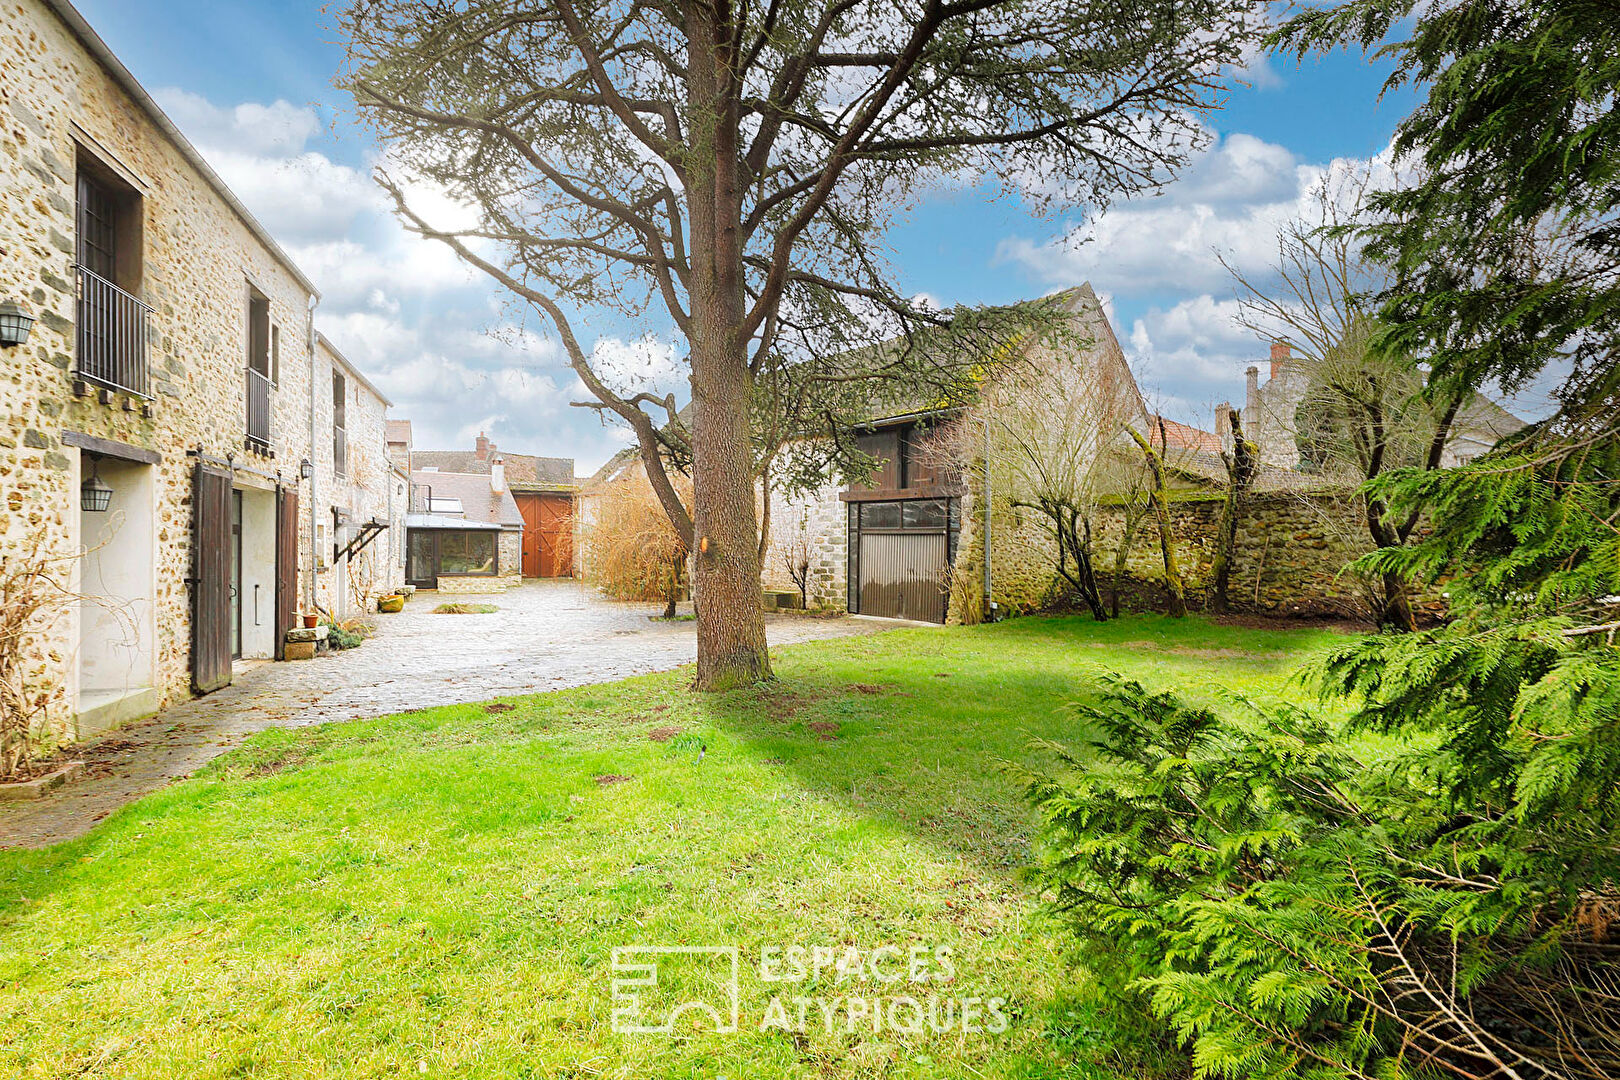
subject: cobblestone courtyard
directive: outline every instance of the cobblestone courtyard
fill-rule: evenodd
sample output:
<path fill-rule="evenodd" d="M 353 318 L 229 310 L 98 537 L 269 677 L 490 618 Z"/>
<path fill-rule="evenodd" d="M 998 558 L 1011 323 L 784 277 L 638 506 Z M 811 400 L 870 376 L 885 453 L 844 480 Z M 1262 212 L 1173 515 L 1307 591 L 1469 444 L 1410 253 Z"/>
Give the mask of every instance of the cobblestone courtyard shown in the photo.
<path fill-rule="evenodd" d="M 420 708 L 547 691 L 673 668 L 696 659 L 694 625 L 691 621 L 663 622 L 647 618 L 654 605 L 610 602 L 573 581 L 526 583 L 522 588 L 487 597 L 454 597 L 497 605 L 496 613 L 481 615 L 434 615 L 431 610 L 440 600 L 431 594 L 417 595 L 401 614 L 376 616 L 377 634 L 358 649 L 294 663 L 259 663 L 238 671 L 232 686 L 163 711 L 160 715 L 85 746 L 76 756 L 90 764 L 88 776 L 37 802 L 0 805 L 0 846 L 40 846 L 81 835 L 116 808 L 200 767 L 260 730 L 386 715 Z M 766 616 L 771 645 L 873 632 L 884 628 L 880 623 L 850 618 L 817 619 L 794 616 Z"/>

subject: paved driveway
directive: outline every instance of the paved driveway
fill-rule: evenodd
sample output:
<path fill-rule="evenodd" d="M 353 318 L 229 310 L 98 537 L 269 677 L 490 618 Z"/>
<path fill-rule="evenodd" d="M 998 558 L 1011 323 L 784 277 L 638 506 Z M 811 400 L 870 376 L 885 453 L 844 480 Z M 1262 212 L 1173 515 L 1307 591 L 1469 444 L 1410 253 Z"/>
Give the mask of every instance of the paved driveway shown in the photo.
<path fill-rule="evenodd" d="M 419 708 L 564 688 L 673 668 L 696 659 L 693 622 L 654 622 L 647 617 L 654 605 L 607 602 L 585 585 L 536 581 L 494 596 L 441 598 L 419 593 L 399 615 L 377 615 L 378 633 L 358 649 L 295 663 L 261 663 L 239 671 L 230 687 L 164 711 L 154 719 L 120 731 L 75 754 L 90 763 L 89 776 L 37 802 L 0 805 L 0 846 L 39 846 L 81 835 L 117 807 L 192 771 L 259 730 L 385 715 Z M 772 645 L 874 632 L 884 625 L 866 620 L 767 616 L 767 634 Z M 493 603 L 499 610 L 488 615 L 434 615 L 430 610 L 443 598 Z"/>

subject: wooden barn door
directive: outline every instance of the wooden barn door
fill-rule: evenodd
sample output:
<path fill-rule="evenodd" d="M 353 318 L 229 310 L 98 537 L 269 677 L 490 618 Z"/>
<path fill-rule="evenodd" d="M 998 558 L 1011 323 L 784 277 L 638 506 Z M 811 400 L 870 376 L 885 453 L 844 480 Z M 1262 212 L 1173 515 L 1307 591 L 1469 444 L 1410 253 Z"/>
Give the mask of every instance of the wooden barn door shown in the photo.
<path fill-rule="evenodd" d="M 277 512 L 277 538 L 276 542 L 274 655 L 277 660 L 285 659 L 286 632 L 293 627 L 298 589 L 298 495 L 296 489 L 283 488 L 278 491 Z"/>
<path fill-rule="evenodd" d="M 231 683 L 231 479 L 229 473 L 200 463 L 195 467 L 193 501 L 193 571 L 191 649 L 192 684 L 197 693 L 206 694 Z"/>
<path fill-rule="evenodd" d="M 561 494 L 521 493 L 515 496 L 524 524 L 522 543 L 522 574 L 526 577 L 558 577 L 571 575 L 572 566 L 572 501 L 570 496 Z"/>
<path fill-rule="evenodd" d="M 541 497 L 539 516 L 541 545 L 540 564 L 540 577 L 562 577 L 571 575 L 572 563 L 572 526 L 571 499 L 565 495 L 547 495 Z"/>

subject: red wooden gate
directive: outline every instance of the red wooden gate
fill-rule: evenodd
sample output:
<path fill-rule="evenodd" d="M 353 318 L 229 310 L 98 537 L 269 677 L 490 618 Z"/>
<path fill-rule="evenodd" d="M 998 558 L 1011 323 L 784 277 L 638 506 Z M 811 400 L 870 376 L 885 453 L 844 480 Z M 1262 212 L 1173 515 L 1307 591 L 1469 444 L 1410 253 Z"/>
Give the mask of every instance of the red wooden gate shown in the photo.
<path fill-rule="evenodd" d="M 298 496 L 296 488 L 281 488 L 278 493 L 277 522 L 275 614 L 275 638 L 274 655 L 277 660 L 285 659 L 286 632 L 294 626 L 298 587 L 298 552 L 299 542 Z"/>
<path fill-rule="evenodd" d="M 229 473 L 198 463 L 194 472 L 192 557 L 193 573 L 191 645 L 192 684 L 197 693 L 206 694 L 231 683 L 231 479 Z"/>
<path fill-rule="evenodd" d="M 522 544 L 522 574 L 526 577 L 558 577 L 571 575 L 572 569 L 572 501 L 569 495 L 550 493 L 519 493 L 515 497 L 524 521 Z"/>

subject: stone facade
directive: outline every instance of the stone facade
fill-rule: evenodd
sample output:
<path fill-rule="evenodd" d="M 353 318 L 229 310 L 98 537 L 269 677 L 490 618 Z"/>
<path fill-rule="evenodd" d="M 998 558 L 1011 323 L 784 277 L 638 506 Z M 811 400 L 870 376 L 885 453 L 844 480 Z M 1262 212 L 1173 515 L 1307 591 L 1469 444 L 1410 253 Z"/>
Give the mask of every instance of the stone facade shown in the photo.
<path fill-rule="evenodd" d="M 797 592 L 798 588 L 788 572 L 790 561 L 801 553 L 808 555 L 809 569 L 805 599 L 807 608 L 814 611 L 843 612 L 848 606 L 847 579 L 849 528 L 848 507 L 840 498 L 841 485 L 829 481 L 813 491 L 789 495 L 773 494 L 771 533 L 762 570 L 762 579 L 767 589 Z"/>
<path fill-rule="evenodd" d="M 1030 510 L 998 506 L 991 519 L 991 587 L 999 618 L 1027 614 L 1048 608 L 1067 590 L 1055 570 L 1055 547 L 1048 532 Z M 947 622 L 953 624 L 982 622 L 984 618 L 983 498 L 971 494 L 963 499 L 961 535 L 952 575 Z"/>
<path fill-rule="evenodd" d="M 317 567 L 316 604 L 344 618 L 374 611 L 374 598 L 404 584 L 405 516 L 408 506 L 408 474 L 397 471 L 391 458 L 386 436 L 388 400 L 321 334 L 317 334 L 314 410 L 315 431 L 325 439 L 315 462 L 317 500 L 323 508 L 331 507 L 317 523 L 318 539 L 315 556 Z M 388 527 L 353 557 L 333 561 L 337 550 L 345 546 L 371 521 L 386 522 Z M 334 416 L 337 387 L 344 397 L 342 446 L 336 434 Z"/>
<path fill-rule="evenodd" d="M 1308 366 L 1292 355 L 1290 345 L 1278 342 L 1271 345 L 1268 381 L 1261 383 L 1259 366 L 1246 368 L 1247 384 L 1243 420 L 1246 437 L 1258 447 L 1262 465 L 1293 471 L 1301 467 L 1297 412 L 1310 394 L 1311 375 Z M 1458 410 L 1440 459 L 1441 468 L 1458 467 L 1491 450 L 1501 439 L 1522 429 L 1525 423 L 1477 393 Z M 1229 406 L 1223 403 L 1216 408 L 1216 425 L 1223 444 L 1230 445 L 1230 435 L 1225 419 Z"/>
<path fill-rule="evenodd" d="M 0 393 L 0 496 L 7 510 L 0 527 L 0 551 L 17 554 L 36 537 L 74 562 L 73 589 L 87 598 L 32 635 L 31 689 L 48 703 L 41 720 L 49 737 L 71 739 L 188 696 L 191 682 L 194 470 L 198 457 L 230 472 L 244 564 L 232 638 L 244 657 L 273 652 L 275 491 L 299 491 L 299 598 L 312 594 L 310 487 L 300 479 L 300 461 L 331 456 L 311 443 L 312 317 L 317 292 L 68 5 L 43 0 L 5 0 L 0 5 L 0 288 L 0 298 L 18 301 L 36 318 L 28 343 L 5 351 Z M 146 395 L 108 388 L 82 377 L 78 345 L 81 234 L 78 201 L 81 175 L 116 195 L 119 311 L 145 307 Z M 266 358 L 268 373 L 267 447 L 246 441 L 249 351 Z M 98 515 L 80 509 L 80 486 L 92 469 L 115 489 L 111 507 Z M 129 327 L 102 314 L 85 325 Z M 250 297 L 266 317 L 251 326 Z"/>
<path fill-rule="evenodd" d="M 1373 549 L 1358 506 L 1349 492 L 1278 492 L 1252 493 L 1239 519 L 1228 593 L 1235 611 L 1277 616 L 1364 618 L 1371 610 L 1367 583 L 1343 570 L 1350 561 Z M 1055 571 L 1055 549 L 1050 535 L 1033 513 L 1000 510 L 993 519 L 993 591 L 1002 616 L 1028 613 L 1068 604 L 1070 589 Z M 1198 608 L 1207 598 L 1223 494 L 1184 492 L 1171 503 L 1171 525 L 1188 605 Z M 1149 511 L 1137 520 L 1120 589 L 1124 607 L 1138 610 L 1162 609 L 1166 602 L 1156 520 Z M 950 622 L 977 622 L 983 617 L 982 510 L 965 508 L 962 539 L 953 579 Z M 1093 514 L 1093 560 L 1100 588 L 1107 597 L 1126 525 L 1124 508 L 1104 503 Z M 1428 597 L 1422 603 L 1434 607 L 1440 598 Z"/>

